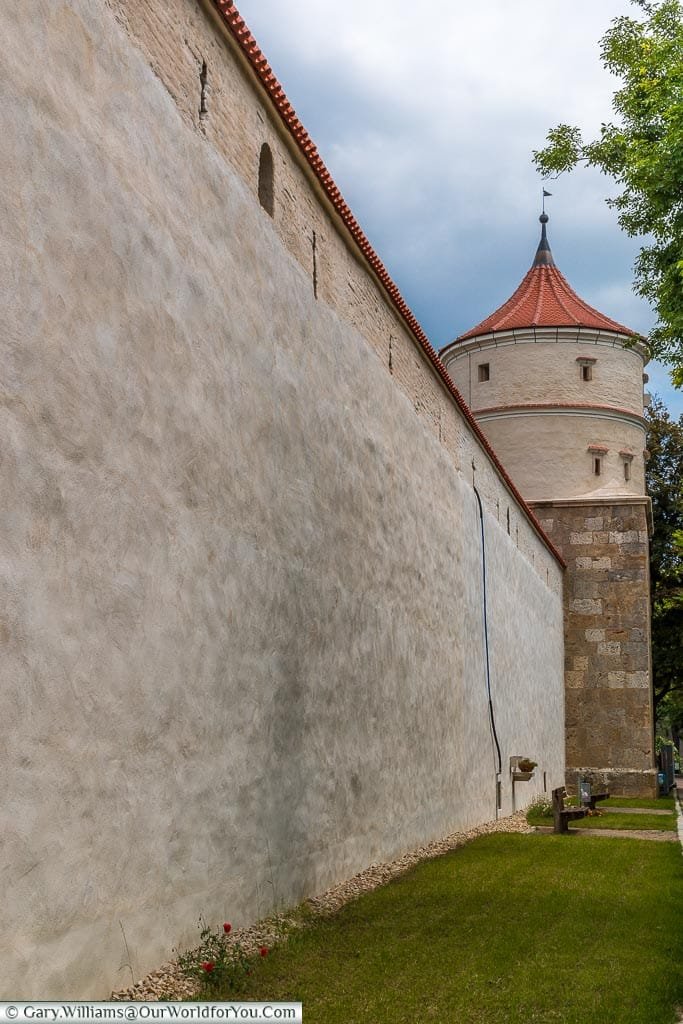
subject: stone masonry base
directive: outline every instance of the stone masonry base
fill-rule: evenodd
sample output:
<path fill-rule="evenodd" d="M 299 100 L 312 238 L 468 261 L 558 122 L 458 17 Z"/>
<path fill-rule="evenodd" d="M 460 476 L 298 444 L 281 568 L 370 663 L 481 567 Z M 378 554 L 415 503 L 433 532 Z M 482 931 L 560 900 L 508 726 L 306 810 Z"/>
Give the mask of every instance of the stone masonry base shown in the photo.
<path fill-rule="evenodd" d="M 650 653 L 648 498 L 617 498 L 532 503 L 541 523 L 567 562 L 564 592 L 565 641 L 565 709 L 567 785 L 575 788 L 577 773 L 595 777 L 595 785 L 621 796 L 655 796 L 656 787 Z"/>
<path fill-rule="evenodd" d="M 633 771 L 611 768 L 599 768 L 567 766 L 566 771 L 566 789 L 571 794 L 576 794 L 579 775 L 585 781 L 590 782 L 594 792 L 600 792 L 609 791 L 611 796 L 634 797 L 644 797 L 653 798 L 657 796 L 657 770 Z"/>

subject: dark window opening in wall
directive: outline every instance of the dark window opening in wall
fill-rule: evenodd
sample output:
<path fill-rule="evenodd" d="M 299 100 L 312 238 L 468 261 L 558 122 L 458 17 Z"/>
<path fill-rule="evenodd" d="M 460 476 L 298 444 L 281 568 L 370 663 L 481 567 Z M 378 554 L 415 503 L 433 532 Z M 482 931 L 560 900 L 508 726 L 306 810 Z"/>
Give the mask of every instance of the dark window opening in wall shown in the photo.
<path fill-rule="evenodd" d="M 200 75 L 200 102 L 199 111 L 200 119 L 204 117 L 208 112 L 207 101 L 207 94 L 208 72 L 206 60 L 203 60 Z"/>
<path fill-rule="evenodd" d="M 316 232 L 312 231 L 312 246 L 313 278 L 313 288 L 314 298 L 318 298 L 318 289 L 317 284 L 318 280 L 317 261 L 317 239 Z"/>
<path fill-rule="evenodd" d="M 580 367 L 581 373 L 581 379 L 584 381 L 588 381 L 592 380 L 592 365 L 583 365 Z"/>
<path fill-rule="evenodd" d="M 630 481 L 631 477 L 631 464 L 630 460 L 625 460 L 623 466 L 624 464 L 624 481 Z"/>
<path fill-rule="evenodd" d="M 510 511 L 508 507 L 506 514 L 507 528 L 507 532 L 509 536 L 510 533 Z"/>
<path fill-rule="evenodd" d="M 601 468 L 602 458 L 595 456 L 593 459 L 593 471 L 596 476 L 601 474 Z"/>
<path fill-rule="evenodd" d="M 477 369 L 478 373 L 478 382 L 484 382 L 489 381 L 490 377 L 490 367 L 488 363 L 483 363 L 478 365 Z"/>
<path fill-rule="evenodd" d="M 258 193 L 259 201 L 261 205 L 272 218 L 274 214 L 274 169 L 272 153 L 270 148 L 266 142 L 261 147 L 259 163 L 258 182 Z"/>

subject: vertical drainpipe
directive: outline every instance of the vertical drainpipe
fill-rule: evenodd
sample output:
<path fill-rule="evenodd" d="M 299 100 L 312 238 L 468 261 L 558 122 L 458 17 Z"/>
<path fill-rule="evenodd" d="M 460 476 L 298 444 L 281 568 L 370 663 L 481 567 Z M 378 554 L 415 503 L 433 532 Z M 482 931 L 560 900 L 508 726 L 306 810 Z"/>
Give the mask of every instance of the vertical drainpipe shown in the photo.
<path fill-rule="evenodd" d="M 495 817 L 498 818 L 498 812 L 501 806 L 501 791 L 502 757 L 495 723 L 495 719 L 492 701 L 489 650 L 486 569 L 486 553 L 483 508 L 479 493 L 474 483 L 474 477 L 475 465 L 473 460 L 472 464 L 473 474 L 473 488 L 477 501 L 480 521 L 481 543 L 482 573 L 482 594 L 486 684 L 491 734 L 495 748 L 494 764 L 496 771 L 496 784 Z"/>

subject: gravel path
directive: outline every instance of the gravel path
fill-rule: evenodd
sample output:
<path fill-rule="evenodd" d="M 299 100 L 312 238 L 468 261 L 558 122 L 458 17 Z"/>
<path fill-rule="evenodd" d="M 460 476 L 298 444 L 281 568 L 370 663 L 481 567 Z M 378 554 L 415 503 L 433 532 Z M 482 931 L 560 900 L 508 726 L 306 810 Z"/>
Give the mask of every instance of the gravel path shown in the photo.
<path fill-rule="evenodd" d="M 350 879 L 331 888 L 322 894 L 307 900 L 305 905 L 316 915 L 326 915 L 334 913 L 346 903 L 400 875 L 419 862 L 447 853 L 482 835 L 497 832 L 529 832 L 524 812 L 520 811 L 514 815 L 491 822 L 465 832 L 457 832 L 418 848 L 393 861 L 373 865 Z M 193 996 L 196 992 L 193 984 L 181 976 L 175 960 L 165 964 L 128 989 L 112 992 L 110 999 L 122 1001 L 157 1001 L 161 999 L 181 999 Z M 283 915 L 271 918 L 246 928 L 235 930 L 228 941 L 238 942 L 247 953 L 256 955 L 261 945 L 270 948 L 283 938 L 293 927 L 301 927 L 301 920 Z"/>
<path fill-rule="evenodd" d="M 583 836 L 605 838 L 632 838 L 663 842 L 678 842 L 678 837 L 676 832 L 668 830 L 649 830 L 598 828 L 570 828 L 567 833 L 573 836 Z M 551 834 L 555 831 L 552 826 L 536 826 L 534 831 L 544 834 Z"/>
<path fill-rule="evenodd" d="M 673 809 L 669 810 L 655 808 L 651 809 L 647 808 L 612 806 L 599 806 L 600 813 L 607 813 L 645 815 L 666 816 L 674 813 Z"/>

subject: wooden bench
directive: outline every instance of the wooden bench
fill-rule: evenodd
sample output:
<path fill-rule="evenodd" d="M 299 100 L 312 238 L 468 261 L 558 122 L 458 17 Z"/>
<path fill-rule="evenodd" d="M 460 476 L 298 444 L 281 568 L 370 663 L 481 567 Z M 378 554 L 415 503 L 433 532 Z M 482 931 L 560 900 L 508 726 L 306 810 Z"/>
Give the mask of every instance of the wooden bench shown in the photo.
<path fill-rule="evenodd" d="M 608 791 L 598 793 L 591 793 L 589 804 L 589 808 L 592 812 L 596 810 L 596 804 L 601 801 L 608 799 L 610 795 Z"/>
<path fill-rule="evenodd" d="M 608 791 L 593 793 L 591 783 L 590 783 L 579 778 L 578 791 L 580 805 L 586 808 L 589 813 L 597 813 L 596 804 L 600 801 L 608 799 L 610 795 Z"/>
<path fill-rule="evenodd" d="M 552 800 L 554 824 L 554 832 L 558 834 L 568 833 L 569 821 L 582 818 L 587 815 L 587 809 L 583 807 L 564 807 L 564 800 L 567 795 L 564 787 L 558 787 L 552 791 Z"/>

